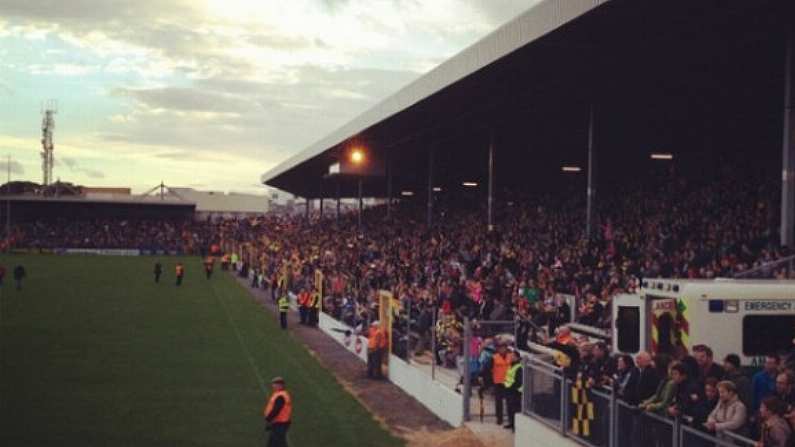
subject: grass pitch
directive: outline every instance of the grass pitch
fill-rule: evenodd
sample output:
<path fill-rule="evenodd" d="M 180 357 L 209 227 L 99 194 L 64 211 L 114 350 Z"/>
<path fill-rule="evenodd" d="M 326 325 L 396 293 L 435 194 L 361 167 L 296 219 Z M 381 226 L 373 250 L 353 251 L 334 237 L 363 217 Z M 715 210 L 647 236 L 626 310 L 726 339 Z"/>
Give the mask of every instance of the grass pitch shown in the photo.
<path fill-rule="evenodd" d="M 152 273 L 155 257 L 59 257 L 43 256 L 0 256 L 7 273 L 0 300 L 0 446 L 264 446 L 261 413 L 272 376 L 283 375 L 294 398 L 294 422 L 288 438 L 292 446 L 396 446 L 404 444 L 376 423 L 368 412 L 294 339 L 280 330 L 274 317 L 254 304 L 245 290 L 230 277 L 217 271 L 211 280 L 204 279 L 199 258 L 183 258 L 187 275 L 181 288 L 174 287 L 174 266 L 178 258 L 161 258 L 165 273 L 159 285 L 154 283 Z M 21 263 L 29 271 L 21 292 L 15 291 L 10 277 L 14 266 Z"/>

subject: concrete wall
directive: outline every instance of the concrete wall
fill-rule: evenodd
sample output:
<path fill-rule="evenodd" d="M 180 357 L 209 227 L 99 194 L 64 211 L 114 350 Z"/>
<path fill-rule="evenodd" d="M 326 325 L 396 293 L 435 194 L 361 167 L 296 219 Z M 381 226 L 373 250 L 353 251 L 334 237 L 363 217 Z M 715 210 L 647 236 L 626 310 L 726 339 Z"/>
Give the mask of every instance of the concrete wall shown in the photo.
<path fill-rule="evenodd" d="M 455 427 L 463 426 L 463 397 L 447 387 L 432 380 L 430 375 L 407 363 L 395 355 L 390 355 L 389 364 L 389 380 L 412 396 L 439 417 Z"/>
<path fill-rule="evenodd" d="M 352 328 L 341 322 L 340 322 L 321 312 L 319 318 L 319 328 L 330 337 L 335 340 L 340 344 L 353 353 L 361 360 L 366 363 L 367 359 L 367 338 L 362 336 L 354 336 Z M 351 335 L 349 338 L 345 336 L 346 331 L 350 331 Z M 360 346 L 358 353 L 356 339 L 358 338 Z"/>
<path fill-rule="evenodd" d="M 408 394 L 412 396 L 439 417 L 455 427 L 461 426 L 463 422 L 463 397 L 440 383 L 433 381 L 429 375 L 394 355 L 390 355 L 388 379 Z M 346 331 L 353 333 L 353 329 L 321 312 L 319 322 L 319 328 L 327 335 L 354 354 L 363 362 L 367 362 L 367 337 L 357 336 L 361 344 L 360 351 L 356 352 L 356 336 L 352 335 L 346 338 Z"/>
<path fill-rule="evenodd" d="M 548 426 L 543 424 L 532 418 L 518 412 L 515 417 L 515 426 L 514 447 L 544 447 L 548 446 L 563 447 L 579 447 L 580 444 L 568 438 L 564 437 L 558 432 Z"/>

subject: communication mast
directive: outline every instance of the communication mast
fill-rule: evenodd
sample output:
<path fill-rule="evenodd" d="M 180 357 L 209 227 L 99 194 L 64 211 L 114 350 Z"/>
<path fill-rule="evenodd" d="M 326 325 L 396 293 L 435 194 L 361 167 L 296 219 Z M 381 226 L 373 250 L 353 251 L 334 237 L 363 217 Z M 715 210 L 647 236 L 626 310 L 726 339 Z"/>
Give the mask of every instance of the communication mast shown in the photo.
<path fill-rule="evenodd" d="M 51 184 L 53 179 L 54 151 L 53 138 L 53 134 L 55 126 L 54 116 L 57 112 L 57 104 L 56 100 L 48 100 L 42 104 L 42 137 L 41 141 L 42 145 L 42 150 L 41 154 L 42 160 L 42 172 L 43 178 L 42 185 L 47 186 Z"/>

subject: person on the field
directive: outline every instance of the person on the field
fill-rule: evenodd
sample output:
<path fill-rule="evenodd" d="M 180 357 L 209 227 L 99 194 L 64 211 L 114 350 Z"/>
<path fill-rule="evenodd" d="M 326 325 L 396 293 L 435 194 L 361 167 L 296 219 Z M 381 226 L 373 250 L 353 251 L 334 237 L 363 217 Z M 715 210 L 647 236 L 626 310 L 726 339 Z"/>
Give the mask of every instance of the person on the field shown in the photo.
<path fill-rule="evenodd" d="M 214 261 L 212 257 L 207 257 L 204 263 L 204 268 L 206 276 L 206 279 L 210 279 L 212 275 L 214 266 Z"/>
<path fill-rule="evenodd" d="M 0 287 L 4 286 L 3 285 L 3 283 L 6 272 L 5 266 L 1 265 L 0 266 Z"/>
<path fill-rule="evenodd" d="M 280 322 L 281 328 L 286 331 L 287 328 L 287 314 L 289 310 L 289 298 L 285 292 L 279 299 L 277 304 L 279 312 Z"/>
<path fill-rule="evenodd" d="M 267 445 L 269 447 L 287 447 L 287 432 L 291 424 L 292 406 L 292 402 L 290 394 L 285 389 L 285 383 L 283 378 L 279 377 L 275 377 L 271 382 L 273 391 L 263 411 L 263 415 L 265 420 L 265 428 L 270 434 Z"/>
<path fill-rule="evenodd" d="M 184 267 L 181 263 L 177 263 L 176 266 L 176 284 L 177 286 L 181 286 L 184 275 Z"/>
<path fill-rule="evenodd" d="M 298 295 L 297 302 L 299 309 L 299 320 L 301 325 L 307 325 L 309 321 L 309 313 L 310 297 L 309 293 L 306 289 L 302 287 Z"/>
<path fill-rule="evenodd" d="M 16 281 L 16 289 L 21 291 L 22 287 L 22 282 L 23 280 L 26 276 L 26 271 L 23 265 L 17 265 L 13 272 L 15 283 Z"/>
<path fill-rule="evenodd" d="M 309 326 L 317 327 L 319 323 L 320 302 L 321 298 L 318 292 L 311 292 L 310 297 L 310 301 L 308 321 Z"/>
<path fill-rule="evenodd" d="M 156 262 L 156 263 L 154 267 L 154 277 L 155 283 L 159 283 L 159 281 L 163 271 L 162 266 L 160 262 Z"/>

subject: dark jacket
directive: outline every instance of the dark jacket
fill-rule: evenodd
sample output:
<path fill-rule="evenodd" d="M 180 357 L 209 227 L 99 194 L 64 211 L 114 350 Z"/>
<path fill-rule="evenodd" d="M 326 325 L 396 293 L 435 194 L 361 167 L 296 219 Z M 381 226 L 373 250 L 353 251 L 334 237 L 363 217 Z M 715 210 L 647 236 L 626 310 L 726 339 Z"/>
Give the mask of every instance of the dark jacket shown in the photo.
<path fill-rule="evenodd" d="M 691 417 L 694 415 L 697 404 L 704 399 L 703 394 L 703 388 L 699 386 L 698 382 L 688 378 L 687 380 L 677 385 L 673 403 L 679 411 L 681 415 Z"/>
<path fill-rule="evenodd" d="M 723 367 L 713 362 L 709 368 L 705 371 L 699 369 L 699 382 L 703 384 L 707 378 L 712 377 L 719 381 L 723 380 L 726 374 Z"/>
<path fill-rule="evenodd" d="M 735 371 L 730 373 L 726 372 L 725 379 L 734 383 L 736 387 L 739 399 L 746 405 L 746 408 L 750 409 L 752 404 L 751 381 L 746 375 L 739 371 Z"/>
<path fill-rule="evenodd" d="M 641 400 L 638 394 L 638 385 L 640 377 L 640 371 L 634 366 L 622 374 L 618 372 L 614 377 L 614 385 L 616 388 L 616 396 L 628 404 L 634 406 L 638 405 Z"/>
<path fill-rule="evenodd" d="M 18 265 L 14 270 L 13 275 L 14 275 L 14 279 L 18 280 L 22 279 L 26 276 L 26 272 L 24 267 L 22 265 Z"/>
<path fill-rule="evenodd" d="M 703 424 L 706 422 L 709 415 L 718 404 L 718 399 L 708 400 L 705 397 L 695 404 L 691 413 L 692 421 L 690 425 L 701 430 L 703 428 Z"/>
<path fill-rule="evenodd" d="M 642 370 L 639 370 L 637 386 L 635 395 L 638 401 L 643 401 L 653 396 L 656 392 L 659 384 L 661 380 L 656 369 L 650 366 Z"/>

